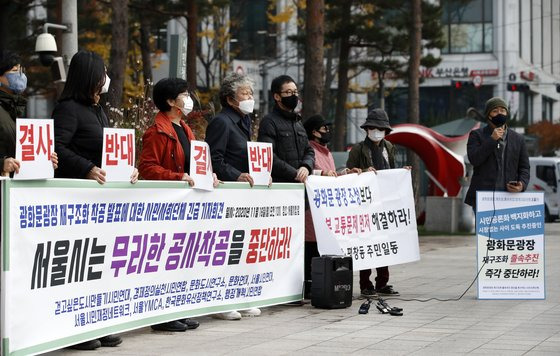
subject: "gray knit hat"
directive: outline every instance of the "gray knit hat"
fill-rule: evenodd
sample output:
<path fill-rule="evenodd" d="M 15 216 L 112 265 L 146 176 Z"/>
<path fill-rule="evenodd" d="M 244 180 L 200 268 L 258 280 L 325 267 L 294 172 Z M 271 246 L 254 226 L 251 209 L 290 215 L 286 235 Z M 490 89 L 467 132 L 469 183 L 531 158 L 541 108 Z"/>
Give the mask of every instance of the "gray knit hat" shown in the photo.
<path fill-rule="evenodd" d="M 509 115 L 509 110 L 508 106 L 504 100 L 502 98 L 498 97 L 493 97 L 486 102 L 485 111 L 485 116 L 487 119 L 491 111 L 498 107 L 502 107 L 506 109 Z"/>
<path fill-rule="evenodd" d="M 377 108 L 369 112 L 365 122 L 360 127 L 364 129 L 368 127 L 372 127 L 385 129 L 388 132 L 392 131 L 387 114 L 383 109 Z"/>

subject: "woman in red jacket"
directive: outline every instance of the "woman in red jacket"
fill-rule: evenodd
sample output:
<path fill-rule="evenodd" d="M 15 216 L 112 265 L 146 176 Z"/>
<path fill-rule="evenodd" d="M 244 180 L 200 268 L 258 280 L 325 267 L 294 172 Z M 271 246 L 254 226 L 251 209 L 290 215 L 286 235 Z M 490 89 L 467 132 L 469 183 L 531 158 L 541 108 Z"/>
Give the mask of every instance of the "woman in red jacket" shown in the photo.
<path fill-rule="evenodd" d="M 139 172 L 144 179 L 153 180 L 178 180 L 187 181 L 190 186 L 194 186 L 194 180 L 189 176 L 190 162 L 190 142 L 195 139 L 194 135 L 182 118 L 192 111 L 193 103 L 188 91 L 188 85 L 186 81 L 178 78 L 168 78 L 160 80 L 154 87 L 153 94 L 154 102 L 159 111 L 152 126 L 147 129 L 143 136 L 143 147 L 140 155 Z M 193 329 L 199 326 L 199 322 L 189 319 L 182 319 L 152 326 L 153 330 L 168 331 L 184 331 L 188 329 Z M 214 187 L 219 183 L 214 174 Z"/>
<path fill-rule="evenodd" d="M 143 136 L 143 145 L 140 157 L 139 170 L 142 177 L 149 180 L 181 180 L 186 181 L 193 187 L 194 182 L 188 173 L 190 166 L 190 141 L 195 139 L 194 135 L 191 130 L 181 118 L 187 115 L 193 109 L 193 102 L 187 90 L 188 86 L 187 81 L 177 78 L 167 78 L 161 80 L 154 86 L 153 95 L 154 102 L 159 111 L 152 126 L 147 129 Z"/>

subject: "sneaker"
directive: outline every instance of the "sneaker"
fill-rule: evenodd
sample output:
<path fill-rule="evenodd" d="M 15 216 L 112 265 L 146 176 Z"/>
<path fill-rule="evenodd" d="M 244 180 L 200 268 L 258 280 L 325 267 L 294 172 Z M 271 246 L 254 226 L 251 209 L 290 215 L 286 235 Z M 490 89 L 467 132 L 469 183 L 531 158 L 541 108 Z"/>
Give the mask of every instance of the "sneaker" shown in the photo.
<path fill-rule="evenodd" d="M 101 343 L 98 339 L 94 339 L 92 340 L 73 345 L 68 347 L 69 349 L 82 350 L 94 350 L 100 347 L 101 347 Z"/>
<path fill-rule="evenodd" d="M 227 320 L 239 320 L 243 317 L 241 315 L 238 311 L 231 311 L 229 312 L 212 314 L 211 316 L 216 319 Z"/>
<path fill-rule="evenodd" d="M 99 339 L 101 346 L 106 347 L 114 347 L 122 343 L 122 339 L 118 336 L 112 335 L 108 335 Z"/>
<path fill-rule="evenodd" d="M 374 288 L 373 287 L 369 287 L 361 290 L 361 296 L 367 298 L 372 298 L 377 296 L 377 294 Z"/>
<path fill-rule="evenodd" d="M 252 309 L 240 310 L 239 313 L 240 313 L 242 317 L 257 317 L 261 315 L 261 310 L 258 308 L 250 308 Z"/>
<path fill-rule="evenodd" d="M 392 285 L 386 285 L 386 286 L 379 289 L 376 289 L 376 292 L 381 295 L 397 296 L 400 295 L 399 292 L 398 292 L 394 290 Z"/>

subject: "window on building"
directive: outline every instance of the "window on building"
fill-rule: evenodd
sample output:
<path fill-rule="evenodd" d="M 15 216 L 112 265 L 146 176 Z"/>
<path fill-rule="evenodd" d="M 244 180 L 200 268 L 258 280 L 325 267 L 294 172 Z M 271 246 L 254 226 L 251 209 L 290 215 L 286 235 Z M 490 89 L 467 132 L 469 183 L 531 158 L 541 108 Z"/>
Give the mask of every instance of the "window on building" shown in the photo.
<path fill-rule="evenodd" d="M 492 52 L 493 48 L 492 0 L 473 0 L 469 1 L 459 0 L 442 0 L 443 13 L 442 18 L 442 23 L 444 27 L 444 34 L 447 44 L 442 50 L 443 54 L 464 53 L 485 53 Z"/>
<path fill-rule="evenodd" d="M 477 89 L 472 86 L 457 90 L 449 86 L 429 87 L 420 87 L 420 124 L 430 127 L 438 125 L 454 120 L 466 117 L 467 108 L 473 107 L 480 112 L 484 112 L 484 107 L 487 100 L 493 97 L 493 93 L 494 87 L 490 85 L 484 85 Z M 393 89 L 385 99 L 385 109 L 391 121 L 391 125 L 408 122 L 408 88 L 401 87 Z M 370 92 L 367 102 L 371 103 L 369 109 L 375 108 L 380 106 L 377 93 Z"/>
<path fill-rule="evenodd" d="M 525 126 L 529 125 L 533 123 L 533 114 L 532 116 L 533 108 L 533 97 L 531 92 L 519 92 L 519 107 L 517 115 L 517 120 L 521 126 Z"/>
<path fill-rule="evenodd" d="M 550 121 L 552 122 L 553 117 L 552 119 L 553 103 L 554 103 L 552 99 L 543 95 L 542 98 L 542 120 L 545 121 Z"/>
<path fill-rule="evenodd" d="M 155 48 L 153 48 L 157 51 L 167 52 L 167 29 L 166 27 L 162 27 L 154 30 L 151 34 L 153 37 L 155 41 L 154 40 Z"/>
<path fill-rule="evenodd" d="M 268 20 L 267 11 L 269 11 L 268 6 L 268 1 L 256 0 L 242 0 L 231 2 L 230 8 L 231 28 L 231 40 L 230 44 L 231 51 L 236 59 L 249 60 L 254 60 L 263 59 L 269 57 L 276 57 L 276 30 L 275 25 Z"/>

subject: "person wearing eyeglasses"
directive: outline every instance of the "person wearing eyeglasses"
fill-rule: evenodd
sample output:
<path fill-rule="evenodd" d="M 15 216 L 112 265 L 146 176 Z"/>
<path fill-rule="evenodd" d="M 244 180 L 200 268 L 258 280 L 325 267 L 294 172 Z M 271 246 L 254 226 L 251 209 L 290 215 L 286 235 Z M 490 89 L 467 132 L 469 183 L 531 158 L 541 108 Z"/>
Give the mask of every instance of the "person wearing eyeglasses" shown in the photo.
<path fill-rule="evenodd" d="M 301 115 L 295 111 L 299 101 L 299 93 L 295 82 L 290 76 L 282 75 L 272 80 L 271 89 L 275 102 L 274 106 L 271 112 L 265 116 L 260 124 L 258 138 L 258 142 L 270 142 L 273 146 L 273 166 L 271 174 L 274 182 L 305 182 L 308 175 L 312 173 L 314 165 L 315 156 L 313 148 L 309 144 L 307 134 L 301 122 Z"/>

